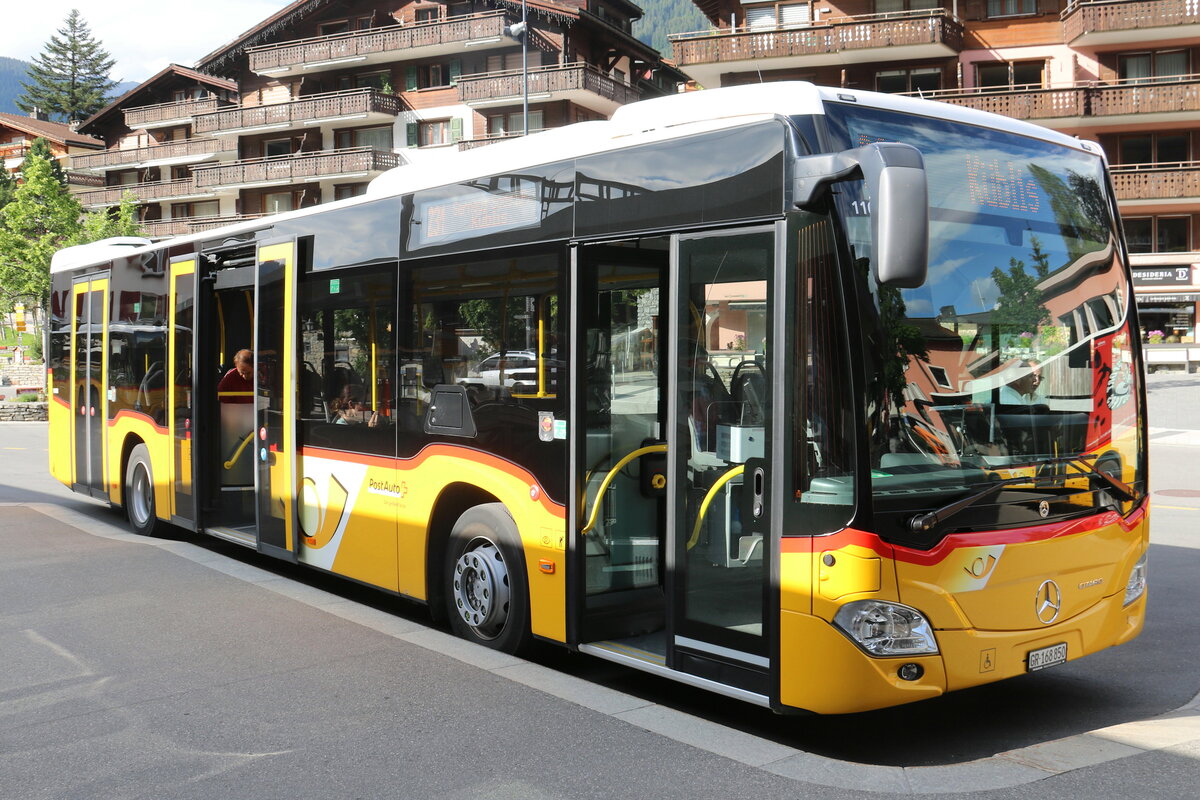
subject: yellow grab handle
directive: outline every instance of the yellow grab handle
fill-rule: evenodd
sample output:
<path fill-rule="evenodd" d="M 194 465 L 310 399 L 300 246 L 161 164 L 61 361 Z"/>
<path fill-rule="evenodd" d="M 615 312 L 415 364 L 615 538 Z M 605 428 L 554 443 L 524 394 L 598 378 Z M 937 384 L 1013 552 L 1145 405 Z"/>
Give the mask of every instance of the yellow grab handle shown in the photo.
<path fill-rule="evenodd" d="M 251 431 L 242 442 L 229 460 L 224 462 L 224 468 L 229 471 L 237 462 L 247 446 L 254 437 L 255 433 Z"/>
<path fill-rule="evenodd" d="M 587 522 L 581 530 L 581 535 L 586 535 L 595 525 L 599 510 L 600 503 L 606 491 L 618 472 L 631 461 L 644 455 L 657 452 L 667 452 L 667 444 L 657 444 L 640 448 L 624 456 L 606 475 L 594 499 L 592 509 Z"/>
<path fill-rule="evenodd" d="M 698 541 L 702 523 L 709 506 L 719 490 L 734 477 L 743 474 L 746 465 L 741 464 L 726 472 L 710 487 L 703 500 L 698 513 L 691 536 L 687 543 L 687 550 L 691 550 Z"/>

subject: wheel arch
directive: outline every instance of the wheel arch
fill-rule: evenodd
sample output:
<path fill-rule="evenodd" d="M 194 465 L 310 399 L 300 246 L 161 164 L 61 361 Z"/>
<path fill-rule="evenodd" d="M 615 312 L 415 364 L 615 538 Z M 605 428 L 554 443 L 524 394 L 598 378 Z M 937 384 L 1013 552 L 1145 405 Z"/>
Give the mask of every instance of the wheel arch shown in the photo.
<path fill-rule="evenodd" d="M 132 450 L 140 444 L 146 444 L 143 438 L 135 433 L 127 433 L 122 442 L 116 483 L 118 487 L 118 502 L 114 505 L 118 508 L 124 509 L 126 502 L 125 494 L 127 489 L 125 478 L 129 460 Z"/>
<path fill-rule="evenodd" d="M 442 578 L 442 569 L 450 534 L 459 517 L 468 510 L 476 506 L 493 503 L 503 503 L 493 494 L 476 486 L 464 483 L 452 483 L 443 488 L 434 505 L 428 524 L 425 573 L 426 583 L 426 598 L 431 614 L 436 621 L 443 622 L 447 619 L 445 604 L 446 598 Z"/>

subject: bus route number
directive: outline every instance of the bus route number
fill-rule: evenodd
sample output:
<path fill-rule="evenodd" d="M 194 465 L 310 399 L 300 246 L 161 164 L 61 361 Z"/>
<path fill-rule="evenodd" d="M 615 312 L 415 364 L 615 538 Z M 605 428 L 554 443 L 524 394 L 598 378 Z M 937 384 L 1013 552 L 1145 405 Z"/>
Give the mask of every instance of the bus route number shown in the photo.
<path fill-rule="evenodd" d="M 856 216 L 871 216 L 871 205 L 870 201 L 864 200 L 854 200 L 850 203 L 852 214 Z"/>

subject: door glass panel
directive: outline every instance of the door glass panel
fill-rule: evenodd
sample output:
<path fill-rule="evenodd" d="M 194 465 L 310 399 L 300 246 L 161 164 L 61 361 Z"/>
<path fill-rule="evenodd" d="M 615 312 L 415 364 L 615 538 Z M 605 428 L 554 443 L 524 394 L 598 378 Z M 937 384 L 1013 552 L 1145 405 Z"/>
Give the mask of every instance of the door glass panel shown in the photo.
<path fill-rule="evenodd" d="M 745 636 L 762 637 L 763 624 L 764 535 L 766 531 L 768 440 L 771 417 L 767 348 L 770 325 L 769 279 L 774 261 L 774 236 L 769 233 L 689 239 L 680 243 L 679 373 L 675 465 L 681 486 L 677 557 L 682 568 L 683 633 L 691 635 L 689 622 L 730 633 L 716 637 L 752 650 L 762 647 Z"/>
<path fill-rule="evenodd" d="M 287 273 L 293 245 L 287 244 L 260 247 L 256 304 L 256 344 L 254 349 L 257 420 L 256 452 L 258 468 L 258 537 L 260 550 L 266 547 L 292 551 L 292 513 L 295 492 L 292 486 L 292 436 L 288 428 L 290 371 L 286 362 L 291 351 L 286 342 L 285 320 L 292 307 L 287 301 Z"/>
<path fill-rule="evenodd" d="M 76 325 L 75 338 L 73 344 L 74 374 L 74 421 L 75 475 L 76 483 L 87 485 L 89 464 L 88 453 L 88 412 L 90 396 L 90 384 L 88 376 L 88 346 L 89 324 L 87 314 L 89 293 L 77 290 L 74 300 Z"/>
<path fill-rule="evenodd" d="M 668 259 L 666 239 L 642 241 L 639 246 L 588 248 L 586 254 L 595 266 L 589 271 L 581 309 L 583 351 L 581 376 L 586 433 L 585 448 L 584 511 L 590 526 L 585 536 L 586 590 L 589 595 L 654 586 L 661 584 L 665 486 L 665 453 L 662 396 L 664 319 L 662 282 Z"/>
<path fill-rule="evenodd" d="M 194 519 L 192 492 L 192 339 L 194 309 L 193 273 L 188 271 L 173 278 L 175 292 L 172 361 L 170 373 L 173 381 L 172 392 L 172 416 L 174 423 L 175 513 L 183 518 Z"/>

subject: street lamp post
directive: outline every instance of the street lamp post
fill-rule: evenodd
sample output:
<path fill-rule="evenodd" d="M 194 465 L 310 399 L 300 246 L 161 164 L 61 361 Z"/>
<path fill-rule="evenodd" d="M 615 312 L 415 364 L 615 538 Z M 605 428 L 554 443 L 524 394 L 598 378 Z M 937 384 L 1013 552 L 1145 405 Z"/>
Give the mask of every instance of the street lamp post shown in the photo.
<path fill-rule="evenodd" d="M 522 48 L 522 135 L 528 135 L 529 114 L 528 105 L 528 40 L 527 7 L 526 0 L 521 1 L 521 22 L 507 27 L 506 32 L 512 37 L 520 41 Z"/>

